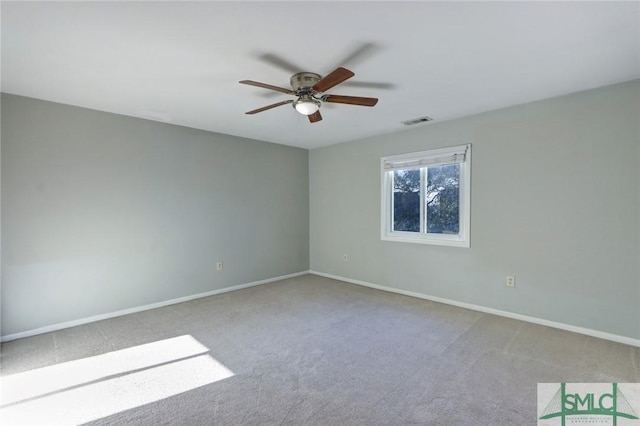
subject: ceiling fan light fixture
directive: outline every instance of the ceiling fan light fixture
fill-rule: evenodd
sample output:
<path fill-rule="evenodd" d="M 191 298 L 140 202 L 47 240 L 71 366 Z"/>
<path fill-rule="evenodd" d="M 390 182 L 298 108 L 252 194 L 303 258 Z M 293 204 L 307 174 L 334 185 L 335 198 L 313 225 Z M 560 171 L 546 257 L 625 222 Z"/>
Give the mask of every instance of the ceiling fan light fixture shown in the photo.
<path fill-rule="evenodd" d="M 301 96 L 299 99 L 293 102 L 293 107 L 300 113 L 307 116 L 313 114 L 319 110 L 321 102 L 309 96 Z"/>

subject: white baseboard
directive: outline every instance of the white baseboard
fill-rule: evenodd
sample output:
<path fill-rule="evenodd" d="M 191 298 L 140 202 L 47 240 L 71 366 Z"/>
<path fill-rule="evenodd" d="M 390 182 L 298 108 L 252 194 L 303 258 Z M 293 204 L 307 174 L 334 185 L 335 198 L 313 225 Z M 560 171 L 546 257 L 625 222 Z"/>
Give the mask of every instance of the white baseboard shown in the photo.
<path fill-rule="evenodd" d="M 640 339 L 628 337 L 544 319 L 457 301 L 389 287 L 312 270 L 308 270 L 286 275 L 215 290 L 141 306 L 56 324 L 50 325 L 27 331 L 1 336 L 0 341 L 5 342 L 72 327 L 111 318 L 157 308 L 224 293 L 305 275 L 311 274 L 376 289 L 437 302 L 481 312 L 564 330 L 603 339 L 638 347 L 640 347 Z"/>
<path fill-rule="evenodd" d="M 388 287 L 367 282 L 324 273 L 312 270 L 308 273 L 315 275 L 363 286 L 380 290 L 409 296 L 455 306 L 481 312 L 523 321 L 577 333 L 633 346 L 640 347 L 640 339 L 608 333 L 600 331 L 543 319 L 515 313 L 457 301 L 394 288 Z"/>
<path fill-rule="evenodd" d="M 74 320 L 50 325 L 27 331 L 1 336 L 0 341 L 5 342 L 72 327 L 102 320 L 166 306 L 189 301 L 196 299 L 238 290 L 282 280 L 309 274 L 309 270 L 300 272 L 234 286 L 192 295 L 136 307 Z"/>

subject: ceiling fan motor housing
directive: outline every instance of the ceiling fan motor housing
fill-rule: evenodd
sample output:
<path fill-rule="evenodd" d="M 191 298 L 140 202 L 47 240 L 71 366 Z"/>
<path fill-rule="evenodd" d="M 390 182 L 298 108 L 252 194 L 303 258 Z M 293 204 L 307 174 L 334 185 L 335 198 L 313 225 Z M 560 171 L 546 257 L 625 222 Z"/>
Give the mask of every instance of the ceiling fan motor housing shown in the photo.
<path fill-rule="evenodd" d="M 293 75 L 290 80 L 290 83 L 294 91 L 298 92 L 299 90 L 305 91 L 312 88 L 321 78 L 321 76 L 315 73 L 307 72 L 301 72 Z"/>

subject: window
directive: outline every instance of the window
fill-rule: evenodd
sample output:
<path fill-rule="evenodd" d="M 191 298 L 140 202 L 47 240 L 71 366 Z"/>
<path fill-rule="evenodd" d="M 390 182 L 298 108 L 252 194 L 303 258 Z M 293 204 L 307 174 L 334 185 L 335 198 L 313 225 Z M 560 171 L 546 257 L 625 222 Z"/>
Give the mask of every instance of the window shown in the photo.
<path fill-rule="evenodd" d="M 381 236 L 383 240 L 469 247 L 470 203 L 470 175 L 471 145 L 459 146 L 381 158 L 382 178 L 382 232 Z"/>

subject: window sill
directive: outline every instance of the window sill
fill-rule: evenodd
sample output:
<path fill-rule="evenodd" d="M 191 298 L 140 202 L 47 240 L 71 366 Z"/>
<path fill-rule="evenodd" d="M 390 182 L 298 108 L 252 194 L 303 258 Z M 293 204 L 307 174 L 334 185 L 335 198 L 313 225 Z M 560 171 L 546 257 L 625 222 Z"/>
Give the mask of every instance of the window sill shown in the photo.
<path fill-rule="evenodd" d="M 470 247 L 469 240 L 457 237 L 437 236 L 426 236 L 421 234 L 416 236 L 408 234 L 383 234 L 380 240 L 386 241 L 406 243 L 422 244 L 446 246 L 468 248 Z"/>

